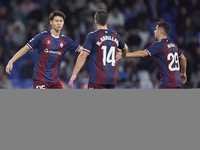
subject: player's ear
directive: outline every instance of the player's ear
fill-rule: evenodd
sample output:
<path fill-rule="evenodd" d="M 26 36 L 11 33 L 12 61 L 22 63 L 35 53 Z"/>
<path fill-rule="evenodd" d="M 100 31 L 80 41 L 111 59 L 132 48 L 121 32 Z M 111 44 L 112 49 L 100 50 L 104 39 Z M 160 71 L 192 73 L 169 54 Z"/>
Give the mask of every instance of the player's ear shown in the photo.
<path fill-rule="evenodd" d="M 50 24 L 52 25 L 52 20 L 50 20 Z"/>
<path fill-rule="evenodd" d="M 109 22 L 109 18 L 107 21 L 107 25 Z"/>
<path fill-rule="evenodd" d="M 160 33 L 163 34 L 163 30 L 164 29 L 160 28 Z"/>
<path fill-rule="evenodd" d="M 96 25 L 97 23 L 96 19 L 95 21 L 94 19 L 95 23 Z"/>

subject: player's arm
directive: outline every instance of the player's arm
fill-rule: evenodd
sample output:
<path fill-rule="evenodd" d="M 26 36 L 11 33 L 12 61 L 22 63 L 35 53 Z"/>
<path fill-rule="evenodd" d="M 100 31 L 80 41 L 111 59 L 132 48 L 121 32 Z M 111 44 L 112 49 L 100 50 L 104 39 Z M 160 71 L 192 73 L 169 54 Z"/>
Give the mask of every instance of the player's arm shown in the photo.
<path fill-rule="evenodd" d="M 77 75 L 83 66 L 89 54 L 88 52 L 84 51 L 82 51 L 79 55 L 77 59 L 73 73 L 70 79 L 69 84 L 70 88 L 74 88 L 73 82 L 74 82 L 77 76 Z"/>
<path fill-rule="evenodd" d="M 147 51 L 143 50 L 137 50 L 139 51 L 131 52 L 126 54 L 126 57 L 135 57 L 133 58 L 140 57 L 145 57 L 149 55 Z"/>
<path fill-rule="evenodd" d="M 8 63 L 6 67 L 6 71 L 9 75 L 10 74 L 10 70 L 11 71 L 13 67 L 13 63 L 21 57 L 27 52 L 30 50 L 30 47 L 26 45 L 20 49 L 12 58 Z"/>
<path fill-rule="evenodd" d="M 187 61 L 186 57 L 185 57 L 183 54 L 180 58 L 181 72 L 180 70 L 181 79 L 181 83 L 184 84 L 186 83 L 187 79 L 186 73 Z"/>
<path fill-rule="evenodd" d="M 77 50 L 76 52 L 77 52 L 81 53 L 83 48 L 81 45 Z"/>
<path fill-rule="evenodd" d="M 126 56 L 124 57 L 122 53 L 122 52 L 119 51 L 116 56 L 117 61 L 118 60 L 122 58 L 128 57 L 135 57 L 133 58 L 140 57 L 145 57 L 149 55 L 147 51 L 145 50 L 137 50 L 139 51 L 131 52 L 126 53 Z"/>
<path fill-rule="evenodd" d="M 122 57 L 125 58 L 126 56 L 127 51 L 128 53 L 128 47 L 126 43 L 125 46 L 121 51 L 122 53 Z"/>

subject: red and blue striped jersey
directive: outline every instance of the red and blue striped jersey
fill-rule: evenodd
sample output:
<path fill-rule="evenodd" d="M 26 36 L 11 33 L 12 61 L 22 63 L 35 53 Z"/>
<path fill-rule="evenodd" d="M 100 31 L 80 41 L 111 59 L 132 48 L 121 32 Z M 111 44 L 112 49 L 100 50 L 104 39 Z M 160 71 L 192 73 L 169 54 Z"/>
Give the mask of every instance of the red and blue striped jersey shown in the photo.
<path fill-rule="evenodd" d="M 157 59 L 158 65 L 159 63 L 160 81 L 160 85 L 158 86 L 164 86 L 173 88 L 177 87 L 181 87 L 180 70 L 179 57 L 183 56 L 182 55 L 182 52 L 178 49 L 177 45 L 171 40 L 167 38 L 166 39 L 162 39 L 162 40 L 158 42 L 154 42 L 151 46 L 145 49 L 149 54 L 151 57 L 151 55 L 155 55 Z"/>
<path fill-rule="evenodd" d="M 80 45 L 76 43 L 70 38 L 66 36 L 60 34 L 60 35 L 61 36 L 57 37 L 52 36 L 50 30 L 49 31 L 45 31 L 38 34 L 27 43 L 28 46 L 32 49 L 38 50 L 36 59 L 33 72 L 33 79 L 39 80 L 41 81 L 52 82 L 52 83 L 61 81 L 60 80 L 59 78 L 60 66 L 64 56 L 67 51 L 73 50 L 77 51 L 80 46 Z"/>
<path fill-rule="evenodd" d="M 125 44 L 121 37 L 117 33 L 111 32 L 113 31 L 99 29 L 93 32 L 88 33 L 88 34 L 85 41 L 83 46 L 83 50 L 89 52 L 90 54 L 90 61 L 89 59 L 90 65 L 90 75 L 89 82 L 91 83 L 107 85 L 115 85 L 116 83 L 117 77 L 115 65 L 116 65 L 116 53 L 118 49 L 118 48 L 123 49 L 125 46 Z"/>

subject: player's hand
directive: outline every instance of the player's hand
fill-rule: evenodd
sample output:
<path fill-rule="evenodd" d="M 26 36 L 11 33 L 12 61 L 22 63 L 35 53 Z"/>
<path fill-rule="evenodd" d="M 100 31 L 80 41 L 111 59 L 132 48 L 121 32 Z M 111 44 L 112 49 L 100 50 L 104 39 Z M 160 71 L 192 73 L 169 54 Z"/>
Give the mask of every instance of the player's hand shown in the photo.
<path fill-rule="evenodd" d="M 184 84 L 186 83 L 187 79 L 187 78 L 186 74 L 181 74 L 183 73 L 180 74 L 181 78 L 181 83 Z"/>
<path fill-rule="evenodd" d="M 10 71 L 12 70 L 13 66 L 13 64 L 9 62 L 6 67 L 5 71 L 7 72 L 5 73 L 11 74 Z"/>
<path fill-rule="evenodd" d="M 76 75 L 72 75 L 69 82 L 69 86 L 70 88 L 74 88 L 74 84 L 73 83 L 76 78 Z"/>

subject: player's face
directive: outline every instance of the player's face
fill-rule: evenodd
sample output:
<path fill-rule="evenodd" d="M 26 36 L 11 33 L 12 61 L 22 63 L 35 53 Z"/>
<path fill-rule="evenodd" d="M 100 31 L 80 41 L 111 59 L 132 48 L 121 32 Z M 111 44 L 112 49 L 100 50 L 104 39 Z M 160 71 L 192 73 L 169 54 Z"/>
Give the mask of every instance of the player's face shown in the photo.
<path fill-rule="evenodd" d="M 52 24 L 52 29 L 56 30 L 57 31 L 61 31 L 63 27 L 64 23 L 64 19 L 63 18 L 59 16 L 55 16 L 53 20 L 50 21 L 51 26 Z"/>

